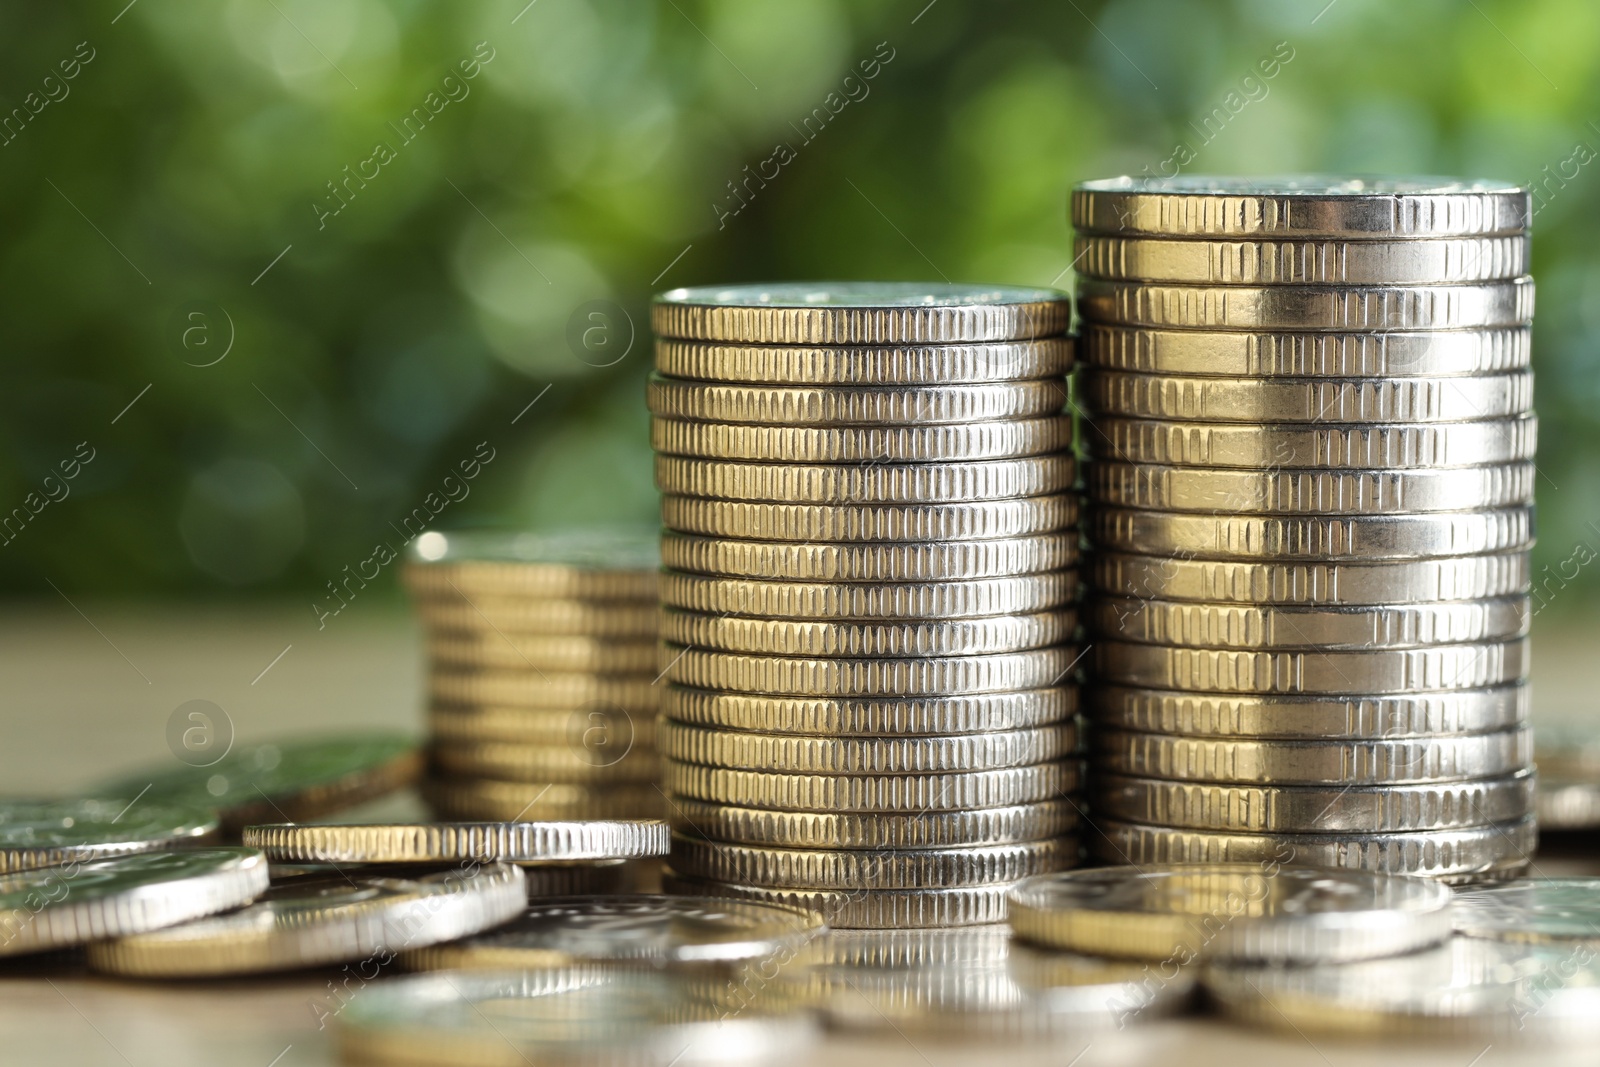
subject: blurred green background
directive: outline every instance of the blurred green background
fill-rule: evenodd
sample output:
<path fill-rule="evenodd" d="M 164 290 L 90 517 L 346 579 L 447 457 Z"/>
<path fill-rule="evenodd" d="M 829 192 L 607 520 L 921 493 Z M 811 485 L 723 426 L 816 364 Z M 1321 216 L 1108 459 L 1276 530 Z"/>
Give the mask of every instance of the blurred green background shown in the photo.
<path fill-rule="evenodd" d="M 654 515 L 642 383 L 650 362 L 645 306 L 651 290 L 692 283 L 806 277 L 972 280 L 1072 287 L 1065 190 L 1078 179 L 1159 170 L 1181 141 L 1195 150 L 1185 173 L 1313 171 L 1447 173 L 1540 183 L 1535 250 L 1541 460 L 1541 563 L 1592 587 L 1600 570 L 1570 564 L 1580 546 L 1600 547 L 1600 217 L 1600 7 L 1581 0 L 1270 0 L 1013 2 L 785 0 L 490 0 L 429 4 L 411 0 L 146 0 L 44 5 L 0 5 L 1 353 L 0 514 L 28 513 L 0 534 L 0 581 L 14 596 L 315 597 L 384 542 L 399 547 L 422 514 L 442 526 L 557 524 Z M 1190 124 L 1222 107 L 1230 116 L 1209 141 Z M 393 602 L 393 567 L 370 599 Z"/>

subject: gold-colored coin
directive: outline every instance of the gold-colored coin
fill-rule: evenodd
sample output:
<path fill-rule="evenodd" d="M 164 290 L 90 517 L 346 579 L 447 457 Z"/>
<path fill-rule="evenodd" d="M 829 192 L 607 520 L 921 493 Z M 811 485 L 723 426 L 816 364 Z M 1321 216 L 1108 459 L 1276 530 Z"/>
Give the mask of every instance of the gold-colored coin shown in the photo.
<path fill-rule="evenodd" d="M 1342 239 L 1236 240 L 1172 239 L 1148 236 L 1079 235 L 1075 241 L 1075 261 L 1079 275 L 1116 280 L 1154 281 L 1210 285 L 1260 285 L 1283 284 L 1345 286 L 1482 282 L 1517 277 L 1527 272 L 1531 244 L 1526 233 L 1510 235 L 1424 239 L 1347 241 Z"/>
<path fill-rule="evenodd" d="M 454 595 L 490 594 L 587 600 L 649 600 L 654 596 L 655 532 L 648 528 L 596 527 L 537 533 L 466 532 L 460 533 L 425 532 L 416 539 L 402 577 L 416 596 L 444 598 Z"/>
<path fill-rule="evenodd" d="M 706 383 L 652 376 L 647 383 L 647 402 L 651 414 L 663 418 L 786 426 L 885 425 L 918 425 L 926 423 L 968 423 L 986 420 L 1035 418 L 1059 413 L 1067 400 L 1065 384 L 1055 379 L 939 386 L 803 386 Z"/>
<path fill-rule="evenodd" d="M 666 803 L 662 792 L 655 784 L 625 783 L 598 785 L 504 781 L 480 778 L 464 779 L 436 778 L 422 782 L 422 795 L 435 812 L 446 818 L 520 821 L 525 820 L 659 818 Z"/>
<path fill-rule="evenodd" d="M 675 831 L 712 839 L 785 848 L 859 849 L 920 848 L 1017 843 L 1067 835 L 1078 828 L 1080 813 L 1077 803 L 1070 798 L 966 811 L 894 813 L 788 812 L 726 805 L 680 796 L 670 800 L 666 818 Z"/>
<path fill-rule="evenodd" d="M 1076 615 L 1069 610 L 935 622 L 837 622 L 706 615 L 669 608 L 663 611 L 663 641 L 708 650 L 780 656 L 895 657 L 1006 653 L 1054 645 L 1069 640 L 1076 629 Z"/>
<path fill-rule="evenodd" d="M 601 674 L 654 673 L 658 656 L 655 640 L 612 641 L 583 636 L 552 635 L 483 630 L 436 633 L 427 639 L 427 653 L 433 663 L 446 667 L 522 669 Z"/>
<path fill-rule="evenodd" d="M 464 777 L 483 776 L 500 780 L 598 785 L 616 782 L 644 782 L 653 780 L 658 770 L 654 753 L 643 749 L 635 751 L 616 739 L 608 739 L 604 744 L 563 746 L 495 742 L 474 744 L 446 742 L 434 746 L 433 757 L 440 769 L 447 773 Z"/>
<path fill-rule="evenodd" d="M 737 540 L 693 536 L 668 530 L 662 535 L 662 561 L 668 569 L 716 576 L 807 581 L 933 581 L 1015 576 L 1058 570 L 1073 566 L 1078 560 L 1078 537 L 1076 531 L 971 541 L 896 542 L 827 544 Z"/>
<path fill-rule="evenodd" d="M 667 758 L 709 766 L 762 771 L 779 770 L 789 773 L 855 774 L 911 774 L 987 770 L 1043 763 L 1074 754 L 1077 744 L 1076 728 L 1070 723 L 1024 730 L 986 732 L 953 736 L 860 738 L 774 735 L 743 731 L 711 730 L 662 719 L 661 754 Z"/>
<path fill-rule="evenodd" d="M 1064 646 L 988 655 L 852 659 L 781 657 L 712 651 L 668 644 L 663 648 L 664 677 L 683 686 L 760 694 L 850 697 L 883 696 L 905 697 L 955 695 L 1045 688 L 1063 682 L 1081 656 L 1077 647 Z"/>
<path fill-rule="evenodd" d="M 582 821 L 547 821 L 313 825 L 273 824 L 247 827 L 243 835 L 246 846 L 262 849 L 272 861 L 296 863 L 449 863 L 461 861 L 500 861 L 512 863 L 565 863 L 664 856 L 669 848 L 667 824 L 658 820 L 586 820 Z"/>
<path fill-rule="evenodd" d="M 982 771 L 907 775 L 815 775 L 772 773 L 705 767 L 668 759 L 663 761 L 663 779 L 667 792 L 730 805 L 801 811 L 893 812 L 949 811 L 1030 803 L 1062 796 L 1077 787 L 1080 765 L 1071 759 L 1021 767 Z"/>
<path fill-rule="evenodd" d="M 592 744 L 620 742 L 644 749 L 654 748 L 656 717 L 653 712 L 630 713 L 620 708 L 602 704 L 573 709 L 547 709 L 510 706 L 436 704 L 428 710 L 428 723 L 433 737 L 438 740 L 473 743 L 500 742 L 573 746 L 582 745 L 586 736 Z"/>
<path fill-rule="evenodd" d="M 655 460 L 655 483 L 664 493 L 705 498 L 790 503 L 858 504 L 986 501 L 1057 493 L 1070 489 L 1076 480 L 1076 463 L 1070 453 L 951 464 L 779 464 L 730 462 L 658 455 Z"/>
<path fill-rule="evenodd" d="M 785 697 L 716 692 L 663 684 L 662 715 L 690 724 L 737 730 L 801 734 L 867 737 L 886 735 L 949 735 L 979 731 L 1023 729 L 1069 721 L 1076 708 L 1077 688 L 1061 686 L 1035 690 L 908 699 L 886 698 L 861 699 Z"/>
<path fill-rule="evenodd" d="M 1074 493 L 1049 496 L 969 503 L 884 505 L 833 505 L 783 504 L 709 500 L 673 495 L 662 496 L 662 523 L 671 530 L 715 537 L 796 542 L 911 542 L 956 541 L 1017 537 L 1067 530 L 1077 524 L 1078 506 Z"/>
<path fill-rule="evenodd" d="M 971 887 L 905 890 L 814 890 L 767 888 L 685 877 L 670 870 L 664 878 L 664 888 L 673 893 L 727 896 L 795 907 L 816 915 L 832 929 L 897 929 L 968 926 L 1003 922 L 1005 915 L 1006 894 L 1012 886 L 1006 883 Z"/>
<path fill-rule="evenodd" d="M 955 581 L 904 583 L 819 583 L 718 578 L 665 571 L 662 576 L 662 602 L 669 607 L 714 614 L 731 614 L 769 617 L 848 620 L 855 619 L 945 619 L 1043 611 L 1071 603 L 1077 591 L 1076 573 L 1070 570 L 1034 575 Z"/>
<path fill-rule="evenodd" d="M 1072 368 L 1072 339 L 1059 336 L 1007 342 L 862 347 L 730 344 L 658 339 L 655 345 L 655 370 L 668 377 L 726 382 L 859 385 L 884 384 L 943 384 L 1062 377 Z"/>
<path fill-rule="evenodd" d="M 522 670 L 485 669 L 481 670 L 434 670 L 429 679 L 430 692 L 435 701 L 451 704 L 486 704 L 567 710 L 594 705 L 617 707 L 630 712 L 651 710 L 656 706 L 658 692 L 647 677 L 610 676 L 571 672 L 546 671 L 529 668 Z"/>

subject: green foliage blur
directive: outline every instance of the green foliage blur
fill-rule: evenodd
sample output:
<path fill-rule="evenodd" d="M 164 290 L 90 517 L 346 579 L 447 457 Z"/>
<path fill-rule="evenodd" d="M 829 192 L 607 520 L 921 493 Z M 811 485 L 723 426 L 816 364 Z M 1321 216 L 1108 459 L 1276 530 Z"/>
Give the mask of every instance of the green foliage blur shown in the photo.
<path fill-rule="evenodd" d="M 650 361 L 646 304 L 652 290 L 693 283 L 811 277 L 971 280 L 1072 287 L 1065 191 L 1075 179 L 1170 170 L 1178 153 L 1185 173 L 1438 173 L 1536 182 L 1541 561 L 1554 567 L 1600 536 L 1600 164 L 1600 8 L 1588 0 L 1080 0 L 1074 3 L 889 0 L 242 0 L 27 4 L 0 4 L 1 316 L 0 515 L 29 502 L 29 521 L 0 535 L 0 581 L 10 593 L 162 596 L 325 595 L 327 582 L 408 537 L 420 514 L 443 527 L 653 518 L 655 505 L 642 386 Z M 1208 133 L 1193 124 L 1230 97 L 1245 102 Z M 1574 586 L 1593 586 L 1598 568 L 1571 567 Z"/>

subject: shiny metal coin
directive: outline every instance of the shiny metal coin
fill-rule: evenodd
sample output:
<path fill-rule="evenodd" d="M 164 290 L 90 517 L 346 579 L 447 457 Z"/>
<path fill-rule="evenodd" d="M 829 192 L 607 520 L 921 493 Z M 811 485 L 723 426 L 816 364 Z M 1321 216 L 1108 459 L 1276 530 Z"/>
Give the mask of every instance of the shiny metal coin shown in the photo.
<path fill-rule="evenodd" d="M 1025 877 L 1076 866 L 1080 855 L 1077 838 L 1060 838 L 1000 845 L 973 845 L 934 849 L 853 849 L 849 850 L 787 849 L 709 841 L 680 834 L 673 839 L 671 866 L 680 875 L 748 886 L 848 891 L 954 888 L 1012 882 Z"/>
<path fill-rule="evenodd" d="M 1079 235 L 1073 243 L 1078 275 L 1107 279 L 1213 285 L 1260 285 L 1283 284 L 1345 286 L 1482 282 L 1517 277 L 1527 272 L 1531 244 L 1526 233 L 1510 235 L 1424 239 L 1347 241 L 1342 239 L 1236 240 L 1172 239 L 1150 236 Z"/>
<path fill-rule="evenodd" d="M 481 631 L 436 633 L 426 639 L 426 651 L 430 662 L 445 667 L 520 669 L 540 671 L 617 674 L 654 672 L 658 649 L 653 641 L 606 641 L 583 636 L 561 636 L 499 632 L 487 627 Z"/>
<path fill-rule="evenodd" d="M 669 870 L 663 879 L 667 893 L 721 896 L 757 900 L 801 909 L 815 914 L 832 929 L 892 929 L 970 926 L 1003 922 L 1005 915 L 1005 894 L 1012 886 L 1006 883 L 955 888 L 897 890 L 814 890 L 760 887 L 690 878 Z"/>
<path fill-rule="evenodd" d="M 1076 615 L 1069 610 L 931 622 L 838 622 L 705 615 L 668 608 L 663 611 L 663 640 L 669 644 L 718 651 L 778 656 L 883 657 L 937 656 L 1011 653 L 1058 644 L 1070 639 L 1076 630 Z"/>
<path fill-rule="evenodd" d="M 1287 866 L 1274 862 L 1264 865 L 1122 866 L 1044 875 L 1027 880 L 1011 891 L 1008 919 L 1016 936 L 1048 947 L 1103 956 L 1173 960 L 1182 965 L 1196 959 L 1251 959 L 1320 964 L 1398 954 L 1437 944 L 1451 936 L 1451 890 L 1435 882 L 1372 872 Z"/>
<path fill-rule="evenodd" d="M 435 764 L 445 773 L 462 777 L 484 777 L 504 781 L 577 784 L 597 787 L 618 783 L 651 782 L 657 777 L 657 766 L 654 752 L 642 749 L 636 751 L 604 737 L 592 745 L 582 744 L 570 747 L 506 742 L 470 743 L 440 743 L 433 746 L 432 754 Z"/>
<path fill-rule="evenodd" d="M 12 872 L 205 843 L 217 833 L 220 824 L 213 810 L 94 799 L 38 800 L 17 797 L 0 799 L 0 873 Z"/>
<path fill-rule="evenodd" d="M 657 417 L 703 421 L 788 426 L 964 424 L 983 420 L 1036 418 L 1059 413 L 1067 400 L 1065 384 L 1055 379 L 941 386 L 807 386 L 704 383 L 652 376 L 647 383 L 648 410 Z"/>
<path fill-rule="evenodd" d="M 1072 368 L 1072 341 L 1066 337 L 1043 337 L 1032 340 L 987 343 L 896 345 L 869 347 L 725 344 L 659 338 L 655 345 L 655 369 L 664 376 L 722 382 L 858 385 L 883 384 L 943 384 L 1062 377 Z"/>
<path fill-rule="evenodd" d="M 439 634 L 511 634 L 563 639 L 579 638 L 622 641 L 655 639 L 657 624 L 655 602 L 591 601 L 479 594 L 463 597 L 451 592 L 449 596 L 414 599 L 414 607 L 426 630 Z"/>
<path fill-rule="evenodd" d="M 1585 831 L 1600 828 L 1600 782 L 1565 778 L 1547 773 L 1541 769 L 1538 779 L 1536 805 L 1539 824 L 1543 830 L 1551 832 Z"/>
<path fill-rule="evenodd" d="M 769 426 L 723 422 L 652 418 L 651 445 L 658 454 L 752 462 L 845 463 L 933 462 L 994 460 L 1058 452 L 1072 445 L 1072 417 L 1061 414 L 1037 418 L 992 420 L 970 423 L 887 426 L 837 426 L 829 427 Z"/>
<path fill-rule="evenodd" d="M 907 699 L 860 699 L 776 697 L 691 689 L 674 685 L 663 685 L 662 715 L 686 723 L 711 727 L 762 732 L 869 737 L 884 735 L 950 735 L 975 731 L 1023 729 L 1069 721 L 1078 704 L 1076 688 L 1064 686 L 1015 692 Z"/>
<path fill-rule="evenodd" d="M 778 502 L 837 504 L 959 502 L 985 501 L 1053 494 L 1071 489 L 1078 473 L 1071 452 L 1048 455 L 961 463 L 898 464 L 890 463 L 854 464 L 742 463 L 658 455 L 655 460 L 655 482 L 663 493 L 714 499 Z"/>
<path fill-rule="evenodd" d="M 701 650 L 693 647 L 663 644 L 664 677 L 682 686 L 768 695 L 854 697 L 910 697 L 956 695 L 1036 689 L 1063 683 L 1081 657 L 1080 649 L 1067 645 L 1008 653 L 895 659 L 881 658 L 852 659 L 781 657 Z"/>
<path fill-rule="evenodd" d="M 910 542 L 955 541 L 1016 537 L 1067 530 L 1077 523 L 1078 507 L 1074 493 L 1050 496 L 970 503 L 889 505 L 806 505 L 704 500 L 670 495 L 662 497 L 661 516 L 666 528 L 686 533 L 747 540 L 822 542 Z"/>
<path fill-rule="evenodd" d="M 668 807 L 668 822 L 679 832 L 736 843 L 787 848 L 850 849 L 908 849 L 1017 843 L 1067 835 L 1079 825 L 1079 806 L 1069 798 L 966 811 L 894 813 L 788 812 L 719 804 L 682 796 L 673 798 Z"/>
<path fill-rule="evenodd" d="M 831 544 L 752 541 L 697 537 L 668 530 L 662 536 L 662 563 L 668 569 L 716 576 L 809 581 L 914 581 L 957 580 L 1034 574 L 1071 567 L 1078 562 L 1078 534 L 1074 531 L 974 541 L 896 542 Z"/>
<path fill-rule="evenodd" d="M 1600 879 L 1589 877 L 1531 878 L 1503 885 L 1475 887 L 1458 891 L 1455 896 L 1454 923 L 1457 932 L 1468 937 L 1529 944 L 1574 944 L 1600 945 Z"/>
<path fill-rule="evenodd" d="M 629 713 L 623 709 L 602 704 L 570 710 L 476 705 L 434 704 L 428 711 L 429 730 L 436 741 L 476 744 L 498 742 L 545 745 L 596 751 L 651 750 L 655 745 L 655 716 L 653 712 Z"/>
<path fill-rule="evenodd" d="M 593 600 L 648 600 L 655 595 L 654 570 L 658 563 L 654 529 L 643 527 L 570 528 L 546 533 L 522 532 L 426 532 L 413 540 L 402 578 L 418 596 L 441 597 L 479 593 Z"/>
<path fill-rule="evenodd" d="M 1076 760 L 1063 760 L 1022 767 L 980 771 L 903 775 L 834 775 L 771 773 L 707 767 L 667 759 L 662 762 L 665 792 L 735 806 L 795 811 L 889 812 L 894 813 L 960 811 L 965 809 L 1008 806 L 1052 799 L 1069 793 L 1077 786 L 1081 770 Z"/>
<path fill-rule="evenodd" d="M 649 677 L 644 675 L 599 675 L 586 673 L 503 669 L 436 669 L 428 677 L 428 687 L 433 701 L 446 704 L 517 706 L 542 709 L 569 710 L 596 704 L 619 707 L 631 712 L 654 709 L 659 691 L 652 688 Z"/>
<path fill-rule="evenodd" d="M 730 614 L 763 617 L 839 620 L 949 619 L 1043 611 L 1070 603 L 1077 591 L 1076 572 L 1068 570 L 1043 574 L 970 580 L 905 583 L 820 583 L 718 578 L 669 571 L 662 574 L 662 603 L 668 607 L 713 614 Z"/>
<path fill-rule="evenodd" d="M 421 792 L 431 808 L 442 817 L 451 819 L 504 821 L 643 818 L 659 818 L 666 799 L 656 783 L 634 782 L 594 785 L 505 781 L 483 778 L 435 778 L 422 783 Z"/>
<path fill-rule="evenodd" d="M 708 766 L 789 773 L 858 774 L 914 774 L 996 769 L 1042 763 L 1074 754 L 1078 732 L 1071 722 L 1031 729 L 925 737 L 888 736 L 867 738 L 781 735 L 741 731 L 711 730 L 664 719 L 661 724 L 661 752 L 664 757 Z"/>
<path fill-rule="evenodd" d="M 261 849 L 273 861 L 324 863 L 454 863 L 462 861 L 533 863 L 623 859 L 665 855 L 670 845 L 667 824 L 657 820 L 594 820 L 558 822 L 507 822 L 310 825 L 285 824 L 250 826 L 243 831 L 246 845 Z"/>

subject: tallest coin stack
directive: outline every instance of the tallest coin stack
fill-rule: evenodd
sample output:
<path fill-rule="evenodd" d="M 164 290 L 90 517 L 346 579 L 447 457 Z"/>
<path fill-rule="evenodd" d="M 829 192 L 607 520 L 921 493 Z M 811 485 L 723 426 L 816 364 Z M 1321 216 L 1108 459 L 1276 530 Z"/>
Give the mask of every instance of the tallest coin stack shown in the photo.
<path fill-rule="evenodd" d="M 1010 882 L 1076 864 L 1073 687 L 1077 536 L 1070 418 L 1064 414 L 1068 303 L 1062 292 L 953 286 L 830 283 L 672 291 L 655 302 L 658 372 L 649 387 L 657 481 L 663 491 L 663 696 L 660 740 L 673 830 L 672 885 L 811 907 L 834 926 L 928 926 L 1000 921 Z"/>
<path fill-rule="evenodd" d="M 1092 181 L 1074 190 L 1085 402 L 1095 413 L 1085 440 L 1095 457 L 1087 476 L 1092 563 L 1093 684 L 1089 693 L 1098 851 L 1117 862 L 1270 861 L 1363 867 L 1460 881 L 1505 876 L 1523 868 L 1535 842 L 1526 668 L 1535 433 L 1529 351 L 1533 285 L 1527 274 L 1529 197 L 1520 187 L 1444 181 L 1178 179 Z"/>

